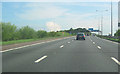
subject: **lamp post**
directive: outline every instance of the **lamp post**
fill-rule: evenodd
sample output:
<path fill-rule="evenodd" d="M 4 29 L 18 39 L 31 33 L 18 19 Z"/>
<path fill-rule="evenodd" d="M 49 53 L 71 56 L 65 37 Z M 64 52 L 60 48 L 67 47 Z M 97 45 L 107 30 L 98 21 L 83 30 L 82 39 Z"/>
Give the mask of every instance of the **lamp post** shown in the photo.
<path fill-rule="evenodd" d="M 100 31 L 100 26 L 97 22 L 98 26 L 98 36 Z M 95 11 L 98 12 L 98 10 Z M 97 19 L 97 18 L 96 17 L 96 19 Z"/>
<path fill-rule="evenodd" d="M 103 15 L 103 11 L 101 11 L 100 11 L 101 12 L 102 12 L 101 17 L 100 16 L 101 19 L 101 23 L 100 21 L 101 27 L 101 35 L 103 35 Z M 100 26 L 98 26 L 98 27 L 100 31 Z M 98 12 L 100 12 L 98 10 L 95 11 Z M 104 10 L 104 11 L 108 11 L 109 10 Z"/>
<path fill-rule="evenodd" d="M 112 16 L 112 0 L 111 1 L 111 37 L 113 34 L 113 27 Z"/>

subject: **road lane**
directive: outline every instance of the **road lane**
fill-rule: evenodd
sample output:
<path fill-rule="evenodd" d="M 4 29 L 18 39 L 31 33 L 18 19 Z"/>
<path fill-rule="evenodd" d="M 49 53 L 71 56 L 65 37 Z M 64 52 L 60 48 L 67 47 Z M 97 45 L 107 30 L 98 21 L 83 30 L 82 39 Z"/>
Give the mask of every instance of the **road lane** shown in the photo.
<path fill-rule="evenodd" d="M 3 53 L 3 61 L 2 59 L 3 63 L 3 72 L 4 70 L 10 72 L 8 71 L 14 72 L 15 71 L 19 71 L 20 68 L 21 70 L 25 68 L 25 67 L 29 67 L 26 65 L 30 65 L 34 63 L 32 62 L 40 57 L 44 56 L 47 52 L 50 53 L 50 52 L 54 52 L 54 50 L 56 50 L 61 46 L 59 45 L 64 44 L 68 43 L 66 42 L 70 40 L 68 39 L 70 38 L 61 40 L 48 43 L 37 45 L 32 46 L 30 47 L 22 48 L 18 50 L 15 50 Z M 16 69 L 18 70 L 14 70 L 14 68 Z"/>
<path fill-rule="evenodd" d="M 40 67 L 35 71 L 39 71 L 39 69 L 43 72 L 60 72 L 58 71 L 63 72 L 117 72 L 118 68 L 117 64 L 110 59 L 112 58 L 105 56 L 107 55 L 101 54 L 103 53 L 96 48 L 98 47 L 94 47 L 86 38 L 86 41 L 74 41 L 74 42 L 70 44 L 72 45 L 66 45 L 69 47 L 65 47 L 61 50 L 63 51 L 59 50 L 56 53 L 56 55 L 51 54 L 47 60 L 46 58 L 46 61 L 40 63 L 37 67 Z M 86 45 L 87 45 L 90 44 L 90 46 L 80 47 Z"/>
<path fill-rule="evenodd" d="M 66 39 L 65 39 L 58 41 L 42 44 L 41 45 L 37 45 L 30 47 L 25 48 L 18 50 L 13 51 L 5 53 L 3 53 L 3 71 L 6 72 L 118 72 L 118 66 L 110 57 L 105 54 L 100 50 L 98 50 L 97 46 L 91 42 L 90 38 L 88 37 L 87 36 L 85 41 L 83 40 L 77 41 L 79 40 L 74 40 L 74 37 Z M 44 56 L 47 55 L 47 58 L 43 60 L 42 59 L 39 63 L 35 63 L 36 59 L 40 58 L 40 57 Z M 62 45 L 64 45 L 64 47 L 62 48 L 59 47 Z M 68 43 L 69 42 L 71 43 Z"/>
<path fill-rule="evenodd" d="M 90 36 L 90 37 L 92 40 L 92 41 L 96 42 L 96 45 L 101 46 L 102 51 L 101 49 L 101 51 L 105 54 L 109 56 L 114 57 L 118 59 L 118 44 L 113 43 L 100 38 L 98 38 L 94 36 Z"/>

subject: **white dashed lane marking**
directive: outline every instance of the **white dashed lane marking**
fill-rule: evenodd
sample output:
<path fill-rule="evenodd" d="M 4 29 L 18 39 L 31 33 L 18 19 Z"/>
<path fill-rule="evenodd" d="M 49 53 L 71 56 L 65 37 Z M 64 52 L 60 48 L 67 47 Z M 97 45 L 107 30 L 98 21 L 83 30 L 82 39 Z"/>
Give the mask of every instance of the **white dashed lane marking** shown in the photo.
<path fill-rule="evenodd" d="M 92 43 L 95 44 L 95 42 Z"/>
<path fill-rule="evenodd" d="M 97 45 L 98 49 L 102 49 L 100 48 L 102 47 L 98 46 Z"/>
<path fill-rule="evenodd" d="M 48 57 L 46 56 L 44 56 L 39 59 L 34 62 L 37 63 L 41 61 L 46 58 Z"/>
<path fill-rule="evenodd" d="M 63 48 L 64 46 L 65 45 L 61 45 L 60 48 Z"/>
<path fill-rule="evenodd" d="M 110 58 L 117 63 L 119 66 L 120 64 L 120 63 L 116 58 L 112 57 Z"/>
<path fill-rule="evenodd" d="M 70 43 L 69 41 L 68 43 Z"/>

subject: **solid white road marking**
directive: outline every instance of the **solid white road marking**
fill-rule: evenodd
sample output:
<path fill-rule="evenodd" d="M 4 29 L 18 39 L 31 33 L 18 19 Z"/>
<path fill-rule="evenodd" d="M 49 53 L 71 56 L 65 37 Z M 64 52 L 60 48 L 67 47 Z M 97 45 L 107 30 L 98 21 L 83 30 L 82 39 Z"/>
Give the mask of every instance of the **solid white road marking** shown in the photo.
<path fill-rule="evenodd" d="M 95 44 L 95 42 L 92 43 Z"/>
<path fill-rule="evenodd" d="M 46 56 L 44 56 L 39 59 L 34 62 L 37 63 L 46 58 L 48 57 Z"/>
<path fill-rule="evenodd" d="M 119 66 L 120 64 L 120 63 L 116 58 L 112 57 L 110 58 L 117 63 Z"/>
<path fill-rule="evenodd" d="M 17 48 L 7 49 L 9 50 L 0 51 L 1 52 L 5 52 L 15 50 L 26 47 L 30 46 L 32 45 L 25 45 L 27 46 L 22 46 Z"/>
<path fill-rule="evenodd" d="M 98 49 L 102 49 L 100 48 L 102 47 L 98 46 L 97 45 Z"/>
<path fill-rule="evenodd" d="M 60 48 L 63 48 L 64 46 L 65 45 L 61 45 Z"/>
<path fill-rule="evenodd" d="M 25 46 L 17 47 L 17 48 L 6 49 L 8 50 L 0 51 L 1 52 L 3 53 L 3 52 L 12 51 L 12 50 L 16 50 L 16 49 L 24 48 L 24 47 L 34 46 L 34 45 L 43 44 L 43 43 L 53 42 L 53 41 L 62 40 L 62 39 L 55 39 L 56 40 L 46 41 L 47 42 L 35 43 L 35 44 L 31 44 L 31 45 L 25 45 Z M 64 39 L 71 38 L 71 37 L 67 37 Z M 72 36 L 73 37 L 73 36 Z"/>

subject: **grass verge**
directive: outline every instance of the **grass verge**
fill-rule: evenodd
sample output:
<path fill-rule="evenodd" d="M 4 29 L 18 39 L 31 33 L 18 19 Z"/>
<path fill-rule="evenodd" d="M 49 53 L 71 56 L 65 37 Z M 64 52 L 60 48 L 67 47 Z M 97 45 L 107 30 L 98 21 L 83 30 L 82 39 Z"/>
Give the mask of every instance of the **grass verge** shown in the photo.
<path fill-rule="evenodd" d="M 0 42 L 0 45 L 7 45 L 19 43 L 29 42 L 41 40 L 46 40 L 58 38 L 67 37 L 69 36 L 60 36 L 58 37 L 48 37 L 37 39 L 26 39 L 18 40 L 6 41 Z"/>
<path fill-rule="evenodd" d="M 120 40 L 118 39 L 111 38 L 102 36 L 97 36 L 104 39 L 105 39 L 116 42 L 119 42 Z"/>

